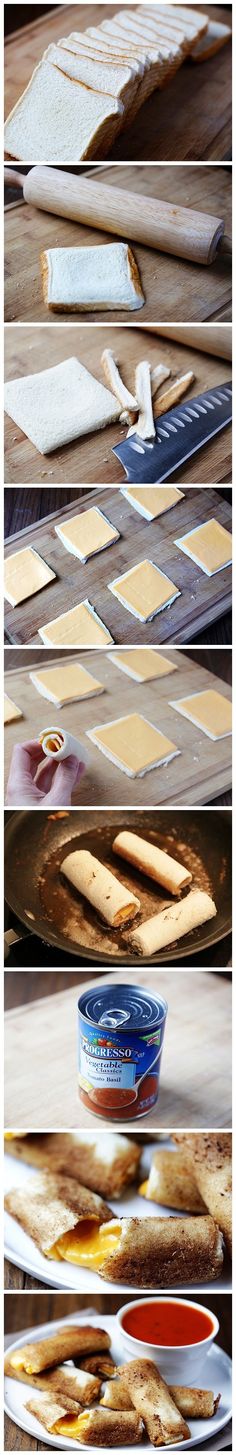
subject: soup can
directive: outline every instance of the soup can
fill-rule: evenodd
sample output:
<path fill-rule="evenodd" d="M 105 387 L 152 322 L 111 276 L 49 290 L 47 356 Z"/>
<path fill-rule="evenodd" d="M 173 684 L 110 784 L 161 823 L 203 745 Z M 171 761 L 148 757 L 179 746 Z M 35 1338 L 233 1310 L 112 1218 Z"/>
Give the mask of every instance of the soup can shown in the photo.
<path fill-rule="evenodd" d="M 78 1078 L 80 1099 L 94 1114 L 109 1120 L 132 1120 L 148 1114 L 158 1098 L 161 1059 L 167 1011 L 168 1007 L 163 998 L 154 996 L 141 987 L 129 984 L 113 985 L 107 984 L 83 994 L 78 1001 Z"/>

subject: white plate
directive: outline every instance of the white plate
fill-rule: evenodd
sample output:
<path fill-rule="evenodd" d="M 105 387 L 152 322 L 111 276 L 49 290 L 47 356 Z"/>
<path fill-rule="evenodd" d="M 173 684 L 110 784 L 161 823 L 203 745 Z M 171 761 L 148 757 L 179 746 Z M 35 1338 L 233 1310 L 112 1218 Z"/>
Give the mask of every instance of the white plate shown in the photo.
<path fill-rule="evenodd" d="M 198 1446 L 217 1434 L 230 1419 L 231 1411 L 231 1360 L 218 1346 L 213 1344 L 206 1358 L 206 1370 L 202 1387 L 214 1390 L 215 1397 L 221 1390 L 221 1401 L 215 1416 L 209 1420 L 201 1421 L 194 1420 L 188 1422 L 192 1437 L 176 1446 L 168 1446 L 168 1449 L 184 1450 Z M 10 1419 L 32 1437 L 49 1445 L 55 1450 L 60 1449 L 69 1451 L 78 1448 L 86 1449 L 79 1442 L 54 1435 L 50 1436 L 36 1418 L 25 1410 L 25 1402 L 36 1396 L 36 1389 L 7 1377 L 5 1379 L 5 1410 Z M 111 1351 L 116 1365 L 124 1361 L 124 1351 L 116 1317 L 94 1314 L 89 1316 L 89 1323 L 96 1326 L 102 1325 L 112 1338 Z M 88 1323 L 88 1318 L 86 1310 L 84 1316 L 79 1318 L 74 1315 L 66 1319 L 42 1325 L 27 1334 L 27 1342 L 44 1338 L 59 1330 L 63 1325 Z M 26 1335 L 21 1335 L 7 1350 L 8 1354 L 26 1342 Z M 133 1450 L 150 1452 L 153 1447 L 144 1439 L 141 1446 L 131 1447 Z M 91 1455 L 97 1455 L 97 1447 L 89 1446 Z M 117 1447 L 122 1455 L 129 1447 Z M 166 1451 L 166 1447 L 159 1447 L 160 1451 Z"/>
<path fill-rule="evenodd" d="M 123 1289 L 131 1293 L 140 1292 L 140 1286 L 109 1282 L 101 1278 L 97 1272 L 70 1264 L 46 1259 L 30 1238 L 23 1230 L 13 1217 L 5 1213 L 5 1255 L 8 1260 L 48 1286 L 82 1293 L 119 1292 Z M 169 1209 L 140 1197 L 135 1189 L 131 1188 L 119 1199 L 107 1199 L 115 1217 L 148 1217 L 173 1215 Z M 5 1155 L 5 1194 L 14 1187 L 22 1186 L 38 1171 L 9 1155 Z M 231 1266 L 226 1254 L 224 1267 L 220 1277 L 205 1284 L 196 1285 L 184 1283 L 184 1289 L 193 1293 L 193 1288 L 202 1291 L 206 1285 L 208 1292 L 231 1290 Z M 158 1148 L 156 1142 L 143 1147 L 142 1160 L 142 1170 L 139 1176 L 139 1185 L 148 1176 L 153 1154 Z M 163 1146 L 171 1149 L 171 1143 L 167 1139 Z"/>

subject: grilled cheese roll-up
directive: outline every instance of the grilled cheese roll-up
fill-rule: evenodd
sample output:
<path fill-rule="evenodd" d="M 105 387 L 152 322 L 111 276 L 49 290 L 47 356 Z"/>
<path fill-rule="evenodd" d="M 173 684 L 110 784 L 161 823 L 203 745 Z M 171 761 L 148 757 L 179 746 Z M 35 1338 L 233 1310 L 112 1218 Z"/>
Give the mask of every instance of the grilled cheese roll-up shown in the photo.
<path fill-rule="evenodd" d="M 20 1224 L 46 1257 L 57 1257 L 56 1246 L 59 1239 L 67 1235 L 72 1236 L 77 1227 L 81 1227 L 81 1233 L 90 1232 L 90 1225 L 94 1229 L 112 1219 L 112 1211 L 102 1199 L 74 1179 L 58 1174 L 45 1173 L 28 1180 L 24 1187 L 12 1190 L 5 1198 L 5 1208 Z"/>
<path fill-rule="evenodd" d="M 181 1414 L 187 1419 L 196 1418 L 212 1418 L 216 1412 L 221 1398 L 220 1394 L 215 1398 L 213 1391 L 183 1386 L 177 1386 L 168 1385 L 170 1395 Z M 106 1407 L 121 1410 L 132 1408 L 132 1402 L 124 1375 L 106 1383 L 104 1394 L 100 1403 Z"/>
<path fill-rule="evenodd" d="M 71 1234 L 61 1237 L 56 1246 L 56 1253 L 59 1258 L 98 1271 L 101 1277 L 111 1282 L 117 1281 L 139 1288 L 159 1288 L 208 1281 L 218 1276 L 223 1264 L 222 1237 L 212 1218 L 207 1215 L 203 1217 L 175 1218 L 124 1218 L 119 1221 L 115 1219 L 102 1226 L 81 1225 Z"/>
<path fill-rule="evenodd" d="M 174 1140 L 180 1144 L 196 1181 L 199 1192 L 204 1200 L 205 1205 L 224 1235 L 225 1241 L 230 1254 L 232 1253 L 232 1140 L 231 1133 L 221 1132 L 220 1134 L 214 1133 L 188 1133 L 174 1134 Z"/>
<path fill-rule="evenodd" d="M 54 1432 L 62 1434 L 69 1437 L 78 1439 L 82 1444 L 100 1446 L 104 1450 L 108 1447 L 118 1445 L 123 1446 L 140 1443 L 143 1433 L 143 1427 L 142 1420 L 132 1407 L 132 1411 L 125 1412 L 112 1410 L 105 1410 L 100 1407 L 92 1411 L 87 1411 L 80 1414 L 76 1422 L 77 1428 L 75 1433 L 73 1429 L 73 1421 L 66 1417 L 60 1427 L 54 1428 Z"/>
<path fill-rule="evenodd" d="M 54 1369 L 47 1370 L 41 1373 L 29 1374 L 24 1370 L 12 1366 L 10 1357 L 7 1355 L 5 1359 L 4 1368 L 5 1375 L 35 1387 L 53 1397 L 63 1400 L 68 1409 L 74 1408 L 80 1411 L 83 1407 L 93 1403 L 100 1397 L 102 1375 L 99 1379 L 92 1373 L 79 1368 L 75 1368 L 72 1364 L 60 1364 Z"/>
<path fill-rule="evenodd" d="M 139 1187 L 139 1192 L 143 1197 L 166 1207 L 195 1214 L 206 1213 L 206 1208 L 195 1181 L 194 1173 L 182 1148 L 177 1152 L 161 1149 L 154 1153 L 148 1179 Z"/>
<path fill-rule="evenodd" d="M 42 1340 L 28 1342 L 24 1345 L 18 1345 L 7 1358 L 13 1371 L 23 1371 L 30 1375 L 39 1374 L 42 1370 L 56 1366 L 66 1360 L 77 1358 L 86 1354 L 105 1351 L 110 1348 L 110 1338 L 104 1329 L 96 1328 L 90 1325 L 70 1326 L 63 1325 L 49 1337 Z"/>
<path fill-rule="evenodd" d="M 52 1172 L 60 1171 L 74 1178 L 83 1179 L 83 1185 L 103 1196 L 119 1197 L 125 1187 L 130 1185 L 138 1176 L 141 1148 L 139 1144 L 123 1134 L 108 1132 L 105 1139 L 91 1132 L 59 1133 L 28 1134 L 23 1143 L 16 1136 L 6 1148 L 8 1154 L 33 1165 L 47 1169 Z"/>
<path fill-rule="evenodd" d="M 138 1414 L 142 1418 L 151 1443 L 154 1447 L 171 1444 L 175 1445 L 186 1439 L 190 1439 L 190 1432 L 188 1427 L 176 1406 L 165 1383 L 156 1367 L 151 1360 L 139 1359 L 130 1361 L 127 1365 L 121 1367 L 121 1375 L 124 1379 L 132 1402 Z"/>

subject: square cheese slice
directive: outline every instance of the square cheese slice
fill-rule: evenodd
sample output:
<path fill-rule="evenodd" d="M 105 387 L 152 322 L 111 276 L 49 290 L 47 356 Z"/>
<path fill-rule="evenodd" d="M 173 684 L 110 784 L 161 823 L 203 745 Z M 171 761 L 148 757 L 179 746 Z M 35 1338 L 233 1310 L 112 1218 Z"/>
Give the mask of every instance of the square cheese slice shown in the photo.
<path fill-rule="evenodd" d="M 151 648 L 131 648 L 126 651 L 116 651 L 110 653 L 110 659 L 116 667 L 137 682 L 142 683 L 168 675 L 177 669 L 177 664 L 157 652 Z"/>
<path fill-rule="evenodd" d="M 55 526 L 55 530 L 66 549 L 84 563 L 93 555 L 105 549 L 119 539 L 119 532 L 108 520 L 101 510 L 97 507 L 93 507 L 67 520 L 62 521 L 60 525 Z"/>
<path fill-rule="evenodd" d="M 44 644 L 53 646 L 100 647 L 110 643 L 114 645 L 113 639 L 87 598 L 74 607 L 48 623 L 43 627 L 39 628 L 39 634 Z"/>
<path fill-rule="evenodd" d="M 179 590 L 159 568 L 149 559 L 144 559 L 130 570 L 110 583 L 108 588 L 127 610 L 141 622 L 145 622 L 150 620 L 163 609 L 168 606 L 181 594 Z"/>
<path fill-rule="evenodd" d="M 120 769 L 130 777 L 144 776 L 147 771 L 167 763 L 174 757 L 179 755 L 179 751 L 174 743 L 158 730 L 140 714 L 134 713 L 88 731 L 87 735 L 94 744 Z"/>
<path fill-rule="evenodd" d="M 56 366 L 6 382 L 4 394 L 4 407 L 6 412 L 33 444 L 40 453 L 46 454 L 71 442 L 77 438 L 100 429 L 119 418 L 121 410 L 120 404 L 113 394 L 84 367 L 77 358 L 70 357 Z"/>
<path fill-rule="evenodd" d="M 16 706 L 6 693 L 4 693 L 4 725 L 17 719 L 18 718 L 22 718 L 23 714 L 20 708 Z"/>
<path fill-rule="evenodd" d="M 175 545 L 195 562 L 209 577 L 222 570 L 232 562 L 232 535 L 214 518 L 213 518 L 175 541 Z"/>
<path fill-rule="evenodd" d="M 149 487 L 121 487 L 121 492 L 134 508 L 139 513 L 148 521 L 152 521 L 167 511 L 178 503 L 184 496 L 183 492 L 173 487 Z"/>
<path fill-rule="evenodd" d="M 198 727 L 209 737 L 214 741 L 229 736 L 232 732 L 232 705 L 230 700 L 216 690 L 212 689 L 208 689 L 201 692 L 192 694 L 188 697 L 171 702 L 169 705 L 187 719 Z"/>
<path fill-rule="evenodd" d="M 33 547 L 27 547 L 7 557 L 4 564 L 4 595 L 7 601 L 14 607 L 38 592 L 56 578 L 56 574 L 46 563 Z"/>
<path fill-rule="evenodd" d="M 104 685 L 97 680 L 91 673 L 77 662 L 70 662 L 36 672 L 29 672 L 30 679 L 36 689 L 43 697 L 52 702 L 59 708 L 70 702 L 85 699 L 104 692 Z"/>

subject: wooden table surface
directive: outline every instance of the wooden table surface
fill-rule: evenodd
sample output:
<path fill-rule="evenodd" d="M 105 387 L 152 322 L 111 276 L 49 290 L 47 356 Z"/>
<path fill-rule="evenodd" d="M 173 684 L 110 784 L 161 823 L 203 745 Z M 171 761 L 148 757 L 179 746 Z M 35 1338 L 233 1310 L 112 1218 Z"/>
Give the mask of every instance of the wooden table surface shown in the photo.
<path fill-rule="evenodd" d="M 231 568 L 227 567 L 210 578 L 173 543 L 175 539 L 213 516 L 231 532 L 231 508 L 226 499 L 211 489 L 186 488 L 182 499 L 154 522 L 149 523 L 135 511 L 118 489 L 105 487 L 83 496 L 68 506 L 18 532 L 5 542 L 5 557 L 27 545 L 35 547 L 55 573 L 55 579 L 43 590 L 15 608 L 5 602 L 5 630 L 8 641 L 17 645 L 40 645 L 39 628 L 74 605 L 76 601 L 88 598 L 117 645 L 164 646 L 193 640 L 204 627 L 210 626 L 231 608 L 232 592 Z M 149 623 L 143 624 L 125 610 L 109 590 L 108 585 L 114 578 L 147 557 L 165 572 L 181 593 L 169 608 L 160 613 Z M 93 505 L 98 505 L 120 533 L 120 539 L 110 548 L 93 557 L 84 565 L 66 551 L 55 530 L 55 524 Z"/>
<path fill-rule="evenodd" d="M 5 209 L 5 321 L 10 322 L 58 322 L 60 317 L 48 310 L 43 298 L 40 257 L 45 248 L 89 246 L 115 242 L 113 235 L 41 211 L 24 202 L 23 193 Z M 198 265 L 134 243 L 134 252 L 139 268 L 145 300 L 141 315 L 134 311 L 132 321 L 184 322 L 221 321 L 232 320 L 232 301 L 231 260 L 218 257 L 212 266 Z M 225 233 L 231 235 L 231 173 L 221 167 L 175 166 L 101 166 L 89 170 L 92 191 L 93 179 L 122 189 L 126 192 L 128 209 L 130 191 L 144 195 L 148 198 L 152 197 L 225 218 Z M 107 322 L 129 322 L 130 316 L 127 311 L 95 312 L 85 315 L 88 321 Z M 75 316 L 68 311 L 66 322 L 75 322 Z"/>
<path fill-rule="evenodd" d="M 188 393 L 188 399 L 206 389 L 226 383 L 231 378 L 231 367 L 229 363 L 201 352 L 194 347 L 194 328 L 192 332 L 192 346 L 188 347 L 165 338 L 159 338 L 135 324 L 119 326 L 105 325 L 101 327 L 87 324 L 41 326 L 34 331 L 30 325 L 13 326 L 5 331 L 5 379 L 13 379 L 54 366 L 75 354 L 99 381 L 105 383 L 101 359 L 104 347 L 110 347 L 118 358 L 124 381 L 132 391 L 136 364 L 147 357 L 154 366 L 161 360 L 168 365 L 176 376 L 192 369 L 195 379 Z M 112 451 L 112 447 L 126 437 L 127 427 L 118 422 L 43 456 L 6 414 L 5 419 L 5 483 L 30 483 L 105 484 L 124 482 L 125 478 L 123 467 Z M 231 483 L 231 428 L 227 427 L 204 447 L 174 474 L 174 482 L 198 484 Z"/>
<path fill-rule="evenodd" d="M 16 705 L 22 709 L 23 717 L 5 725 L 4 734 L 5 797 L 14 744 L 37 738 L 43 727 L 49 721 L 57 724 L 78 738 L 88 755 L 88 768 L 72 799 L 72 804 L 93 808 L 129 804 L 132 791 L 132 807 L 179 804 L 204 805 L 221 794 L 226 794 L 232 783 L 232 741 L 230 735 L 215 743 L 195 726 L 182 717 L 170 706 L 170 702 L 207 689 L 217 689 L 228 701 L 231 695 L 229 688 L 219 680 L 214 671 L 214 653 L 211 672 L 199 666 L 184 653 L 177 650 L 168 653 L 168 660 L 178 669 L 169 675 L 141 684 L 120 672 L 109 652 L 91 651 L 72 656 L 104 685 L 105 691 L 97 697 L 64 705 L 60 713 L 40 695 L 30 679 L 27 651 L 25 665 L 5 672 L 5 690 Z M 173 742 L 181 754 L 163 768 L 157 768 L 143 778 L 134 778 L 131 785 L 130 779 L 100 752 L 87 736 L 87 731 L 135 712 L 141 714 Z M 56 653 L 52 655 L 56 663 L 63 667 L 71 658 L 71 653 Z M 48 653 L 45 649 L 45 668 L 48 662 Z"/>
<path fill-rule="evenodd" d="M 202 64 L 195 64 L 189 61 L 182 66 L 173 79 L 161 92 L 155 92 L 141 109 L 133 124 L 120 135 L 113 147 L 111 155 L 114 160 L 144 161 L 175 160 L 223 160 L 231 157 L 231 49 L 229 43 L 214 57 Z M 58 40 L 63 34 L 75 29 L 85 30 L 88 25 L 99 25 L 107 16 L 107 5 L 84 5 L 61 5 L 14 33 L 7 38 L 5 49 L 5 115 L 7 116 L 31 78 L 32 71 L 50 42 Z M 218 20 L 231 24 L 231 11 L 223 5 L 208 4 L 196 7 Z M 114 15 L 120 7 L 112 3 L 109 7 L 109 15 Z M 44 161 L 50 161 L 49 155 Z"/>
<path fill-rule="evenodd" d="M 227 977 L 217 973 L 193 971 L 190 981 L 189 971 L 152 970 L 135 968 L 135 984 L 164 995 L 169 1005 L 161 1074 L 160 1103 L 144 1118 L 139 1118 L 139 1129 L 191 1127 L 229 1127 L 231 1123 L 231 986 Z M 81 982 L 63 991 L 5 1013 L 5 1128 L 17 1126 L 33 1130 L 72 1128 L 102 1128 L 102 1124 L 77 1098 L 77 1000 L 82 988 Z M 112 984 L 125 983 L 127 975 L 121 971 L 112 973 Z M 96 985 L 97 981 L 88 974 L 84 976 L 84 990 Z M 122 1121 L 122 1129 L 127 1132 L 131 1125 Z"/>

